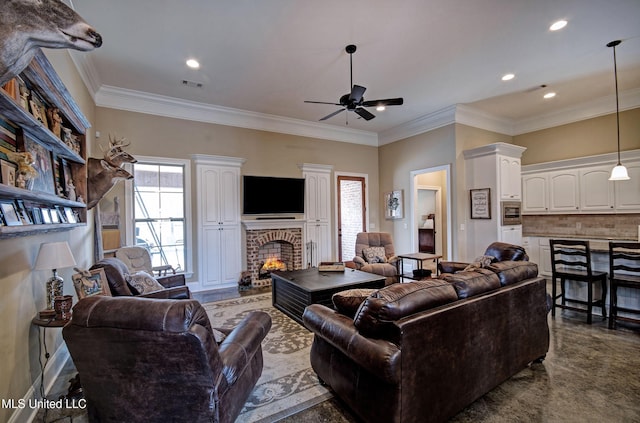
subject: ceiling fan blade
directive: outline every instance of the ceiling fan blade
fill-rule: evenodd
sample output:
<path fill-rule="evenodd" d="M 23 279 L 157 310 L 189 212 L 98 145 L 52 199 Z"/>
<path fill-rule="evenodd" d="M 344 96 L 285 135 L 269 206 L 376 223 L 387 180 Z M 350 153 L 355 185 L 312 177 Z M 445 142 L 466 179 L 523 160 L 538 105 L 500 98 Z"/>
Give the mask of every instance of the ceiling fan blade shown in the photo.
<path fill-rule="evenodd" d="M 320 119 L 319 120 L 319 121 L 323 121 L 328 119 L 336 115 L 346 109 L 343 109 L 345 108 L 341 109 L 340 109 Z"/>
<path fill-rule="evenodd" d="M 383 99 L 366 101 L 362 103 L 363 108 L 364 107 L 387 106 L 403 105 L 403 98 L 392 98 L 390 99 Z"/>
<path fill-rule="evenodd" d="M 341 104 L 337 103 L 329 102 L 311 101 L 304 101 L 304 103 L 322 104 L 326 104 L 331 105 L 341 106 Z"/>
<path fill-rule="evenodd" d="M 366 90 L 366 88 L 358 85 L 353 85 L 349 98 L 350 102 L 359 103 L 362 99 L 363 95 Z"/>
<path fill-rule="evenodd" d="M 368 121 L 376 117 L 375 116 L 367 110 L 361 107 L 359 107 L 354 110 L 356 114 L 357 114 L 363 118 Z"/>

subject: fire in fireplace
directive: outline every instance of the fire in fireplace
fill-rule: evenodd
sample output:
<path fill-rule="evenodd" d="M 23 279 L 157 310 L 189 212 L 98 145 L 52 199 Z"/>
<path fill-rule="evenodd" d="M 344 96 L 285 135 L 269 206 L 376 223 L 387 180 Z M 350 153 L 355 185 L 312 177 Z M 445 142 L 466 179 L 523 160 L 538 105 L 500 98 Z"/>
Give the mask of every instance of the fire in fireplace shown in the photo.
<path fill-rule="evenodd" d="M 270 257 L 264 262 L 262 264 L 259 271 L 259 279 L 265 279 L 269 278 L 272 271 L 287 271 L 288 267 L 286 263 L 276 257 Z"/>

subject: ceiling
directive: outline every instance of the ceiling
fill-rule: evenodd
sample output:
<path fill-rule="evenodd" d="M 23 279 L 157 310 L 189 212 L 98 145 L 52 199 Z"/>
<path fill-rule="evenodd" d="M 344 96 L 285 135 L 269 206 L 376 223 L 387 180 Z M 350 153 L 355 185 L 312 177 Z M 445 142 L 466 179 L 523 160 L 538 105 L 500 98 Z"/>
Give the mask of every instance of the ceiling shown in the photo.
<path fill-rule="evenodd" d="M 88 53 L 73 52 L 73 57 L 98 105 L 235 125 L 347 141 L 383 144 L 453 120 L 514 134 L 614 112 L 613 50 L 605 44 L 618 38 L 624 41 L 616 48 L 621 109 L 640 106 L 640 2 L 636 0 L 325 0 L 316 2 L 295 0 L 185 0 L 72 0 L 72 7 L 103 35 L 103 47 Z M 304 100 L 334 102 L 350 91 L 348 43 L 358 45 L 353 57 L 353 82 L 366 87 L 365 100 L 403 96 L 404 104 L 380 112 L 370 109 L 377 117 L 369 122 L 347 111 L 321 123 L 317 120 L 339 108 L 331 105 L 307 104 Z M 548 27 L 558 19 L 567 19 L 568 26 L 553 33 Z M 193 57 L 202 64 L 199 70 L 189 69 L 184 62 Z M 510 72 L 516 75 L 512 81 L 501 82 L 502 75 Z M 551 89 L 558 94 L 548 101 L 541 96 Z M 184 85 L 182 81 L 197 83 L 203 87 Z"/>

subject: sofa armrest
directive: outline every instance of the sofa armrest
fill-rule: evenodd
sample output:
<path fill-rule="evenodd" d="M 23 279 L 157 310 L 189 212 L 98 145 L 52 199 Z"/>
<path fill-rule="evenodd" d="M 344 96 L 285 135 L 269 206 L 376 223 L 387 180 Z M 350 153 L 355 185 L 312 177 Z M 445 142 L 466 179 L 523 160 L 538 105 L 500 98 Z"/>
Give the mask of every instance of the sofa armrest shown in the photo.
<path fill-rule="evenodd" d="M 177 287 L 166 288 L 166 289 L 144 294 L 139 295 L 139 297 L 144 298 L 174 299 L 187 299 L 191 298 L 190 291 L 187 286 L 175 286 Z"/>
<path fill-rule="evenodd" d="M 166 288 L 170 288 L 180 286 L 186 286 L 185 274 L 171 274 L 164 276 L 153 276 L 157 281 Z"/>
<path fill-rule="evenodd" d="M 240 322 L 219 346 L 219 350 L 223 365 L 223 374 L 229 385 L 233 384 L 244 371 L 246 367 L 259 350 L 261 354 L 261 343 L 271 328 L 272 323 L 271 318 L 267 313 L 259 311 L 252 311 Z"/>
<path fill-rule="evenodd" d="M 353 262 L 358 270 L 363 266 L 367 264 L 365 260 L 361 257 L 357 256 L 353 258 Z"/>
<path fill-rule="evenodd" d="M 372 374 L 377 375 L 383 380 L 390 383 L 399 383 L 401 378 L 401 352 L 398 346 L 386 340 L 369 338 L 362 336 L 355 327 L 352 319 L 320 304 L 313 304 L 305 308 L 303 316 L 303 322 L 307 328 L 333 346 Z"/>
<path fill-rule="evenodd" d="M 470 263 L 459 262 L 451 261 L 439 261 L 438 266 L 440 273 L 453 273 L 464 270 Z"/>

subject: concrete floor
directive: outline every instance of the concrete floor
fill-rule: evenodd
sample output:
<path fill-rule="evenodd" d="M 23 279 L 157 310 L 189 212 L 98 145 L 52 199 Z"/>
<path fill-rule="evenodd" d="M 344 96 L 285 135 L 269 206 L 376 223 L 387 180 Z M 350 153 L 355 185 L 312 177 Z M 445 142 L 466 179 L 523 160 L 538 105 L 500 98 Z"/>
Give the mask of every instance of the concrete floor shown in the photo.
<path fill-rule="evenodd" d="M 568 311 L 557 310 L 555 319 L 549 316 L 550 336 L 550 349 L 545 361 L 525 369 L 478 400 L 455 416 L 451 421 L 456 423 L 477 422 L 581 422 L 640 422 L 640 328 L 620 325 L 618 330 L 607 330 L 606 322 L 595 316 L 593 325 L 585 324 L 585 314 Z M 338 399 L 334 398 L 281 420 L 281 423 L 316 422 L 355 423 L 360 422 Z M 235 289 L 204 293 L 198 293 L 193 296 L 202 303 L 269 291 L 269 287 L 240 293 Z M 69 374 L 64 374 L 60 376 L 59 392 L 66 393 L 63 388 Z M 80 422 L 82 418 L 72 420 Z"/>

